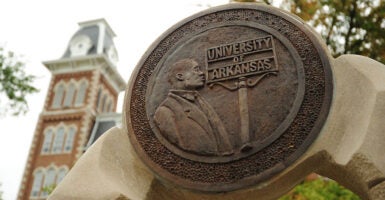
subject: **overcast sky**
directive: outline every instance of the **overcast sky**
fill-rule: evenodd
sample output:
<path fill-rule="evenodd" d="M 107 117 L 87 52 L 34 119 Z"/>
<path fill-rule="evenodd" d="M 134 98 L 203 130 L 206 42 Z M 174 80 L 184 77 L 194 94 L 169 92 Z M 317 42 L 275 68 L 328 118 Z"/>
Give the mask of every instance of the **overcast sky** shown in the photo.
<path fill-rule="evenodd" d="M 8 0 L 2 2 L 0 14 L 0 45 L 23 56 L 27 64 L 26 67 L 27 73 L 36 75 L 39 79 L 33 84 L 40 89 L 39 93 L 28 98 L 30 110 L 26 116 L 0 118 L 0 184 L 0 191 L 3 191 L 3 199 L 8 200 L 16 199 L 27 157 L 38 118 L 42 109 L 51 76 L 49 72 L 41 63 L 45 61 L 59 59 L 63 54 L 71 37 L 78 29 L 78 22 L 86 21 L 101 18 L 105 18 L 117 35 L 115 43 L 119 56 L 118 70 L 127 82 L 131 72 L 143 53 L 158 36 L 177 22 L 201 10 L 206 9 L 208 4 L 214 6 L 227 3 L 228 0 L 174 0 L 122 1 L 111 0 L 107 1 L 96 0 L 66 1 L 38 0 L 31 1 L 25 0 Z M 117 112 L 122 112 L 121 102 Z"/>

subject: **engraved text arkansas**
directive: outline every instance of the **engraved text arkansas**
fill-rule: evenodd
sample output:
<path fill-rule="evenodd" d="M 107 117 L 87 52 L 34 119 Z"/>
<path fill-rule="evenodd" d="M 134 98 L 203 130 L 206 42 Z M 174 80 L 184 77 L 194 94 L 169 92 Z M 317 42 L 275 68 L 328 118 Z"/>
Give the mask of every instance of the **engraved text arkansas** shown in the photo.
<path fill-rule="evenodd" d="M 273 36 L 267 36 L 234 43 L 217 46 L 207 49 L 207 84 L 219 81 L 226 80 L 258 74 L 264 74 L 262 73 L 277 71 L 276 57 L 274 51 Z M 232 59 L 232 63 L 216 66 L 215 63 L 227 60 Z"/>

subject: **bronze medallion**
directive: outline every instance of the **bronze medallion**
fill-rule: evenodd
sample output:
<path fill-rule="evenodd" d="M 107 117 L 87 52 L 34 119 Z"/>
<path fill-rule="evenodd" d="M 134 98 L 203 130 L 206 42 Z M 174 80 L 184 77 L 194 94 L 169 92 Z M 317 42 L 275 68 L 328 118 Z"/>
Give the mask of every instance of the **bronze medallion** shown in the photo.
<path fill-rule="evenodd" d="M 127 121 L 127 130 L 134 148 L 146 165 L 163 180 L 189 189 L 210 192 L 218 192 L 229 191 L 255 185 L 272 177 L 286 168 L 302 155 L 317 136 L 329 112 L 332 92 L 332 78 L 328 56 L 320 42 L 302 22 L 280 10 L 269 6 L 248 4 L 229 4 L 204 11 L 193 16 L 172 27 L 154 43 L 140 61 L 132 77 L 127 91 L 125 116 Z"/>

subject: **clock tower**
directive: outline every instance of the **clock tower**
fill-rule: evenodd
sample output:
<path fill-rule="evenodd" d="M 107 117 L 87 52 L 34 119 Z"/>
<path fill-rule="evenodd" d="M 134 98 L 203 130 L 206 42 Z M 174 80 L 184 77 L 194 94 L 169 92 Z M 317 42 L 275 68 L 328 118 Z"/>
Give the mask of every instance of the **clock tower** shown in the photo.
<path fill-rule="evenodd" d="M 50 71 L 52 75 L 44 106 L 38 120 L 30 149 L 19 192 L 18 199 L 24 200 L 31 199 L 35 200 L 46 199 L 50 190 L 58 184 L 92 142 L 107 128 L 106 123 L 109 127 L 119 124 L 120 115 L 115 113 L 119 93 L 125 89 L 125 82 L 116 68 L 118 57 L 113 41 L 115 34 L 108 24 L 103 18 L 79 23 L 79 29 L 70 40 L 64 54 L 60 59 L 43 62 L 44 66 Z"/>

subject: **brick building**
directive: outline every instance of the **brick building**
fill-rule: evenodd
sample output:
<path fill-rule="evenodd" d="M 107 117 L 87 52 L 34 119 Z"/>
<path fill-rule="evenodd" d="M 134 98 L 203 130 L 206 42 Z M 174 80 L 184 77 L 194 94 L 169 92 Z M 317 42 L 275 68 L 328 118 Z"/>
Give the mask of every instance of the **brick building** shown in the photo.
<path fill-rule="evenodd" d="M 60 182 L 86 149 L 90 145 L 106 130 L 112 126 L 119 125 L 121 118 L 120 114 L 115 113 L 117 104 L 118 94 L 124 90 L 126 83 L 116 69 L 117 54 L 113 41 L 115 34 L 104 19 L 90 21 L 79 23 L 79 29 L 72 37 L 64 54 L 60 59 L 43 62 L 44 66 L 51 72 L 52 76 L 46 97 L 44 106 L 37 123 L 20 187 L 18 196 L 19 200 L 34 200 L 45 199 L 48 195 L 46 188 L 53 187 Z"/>

